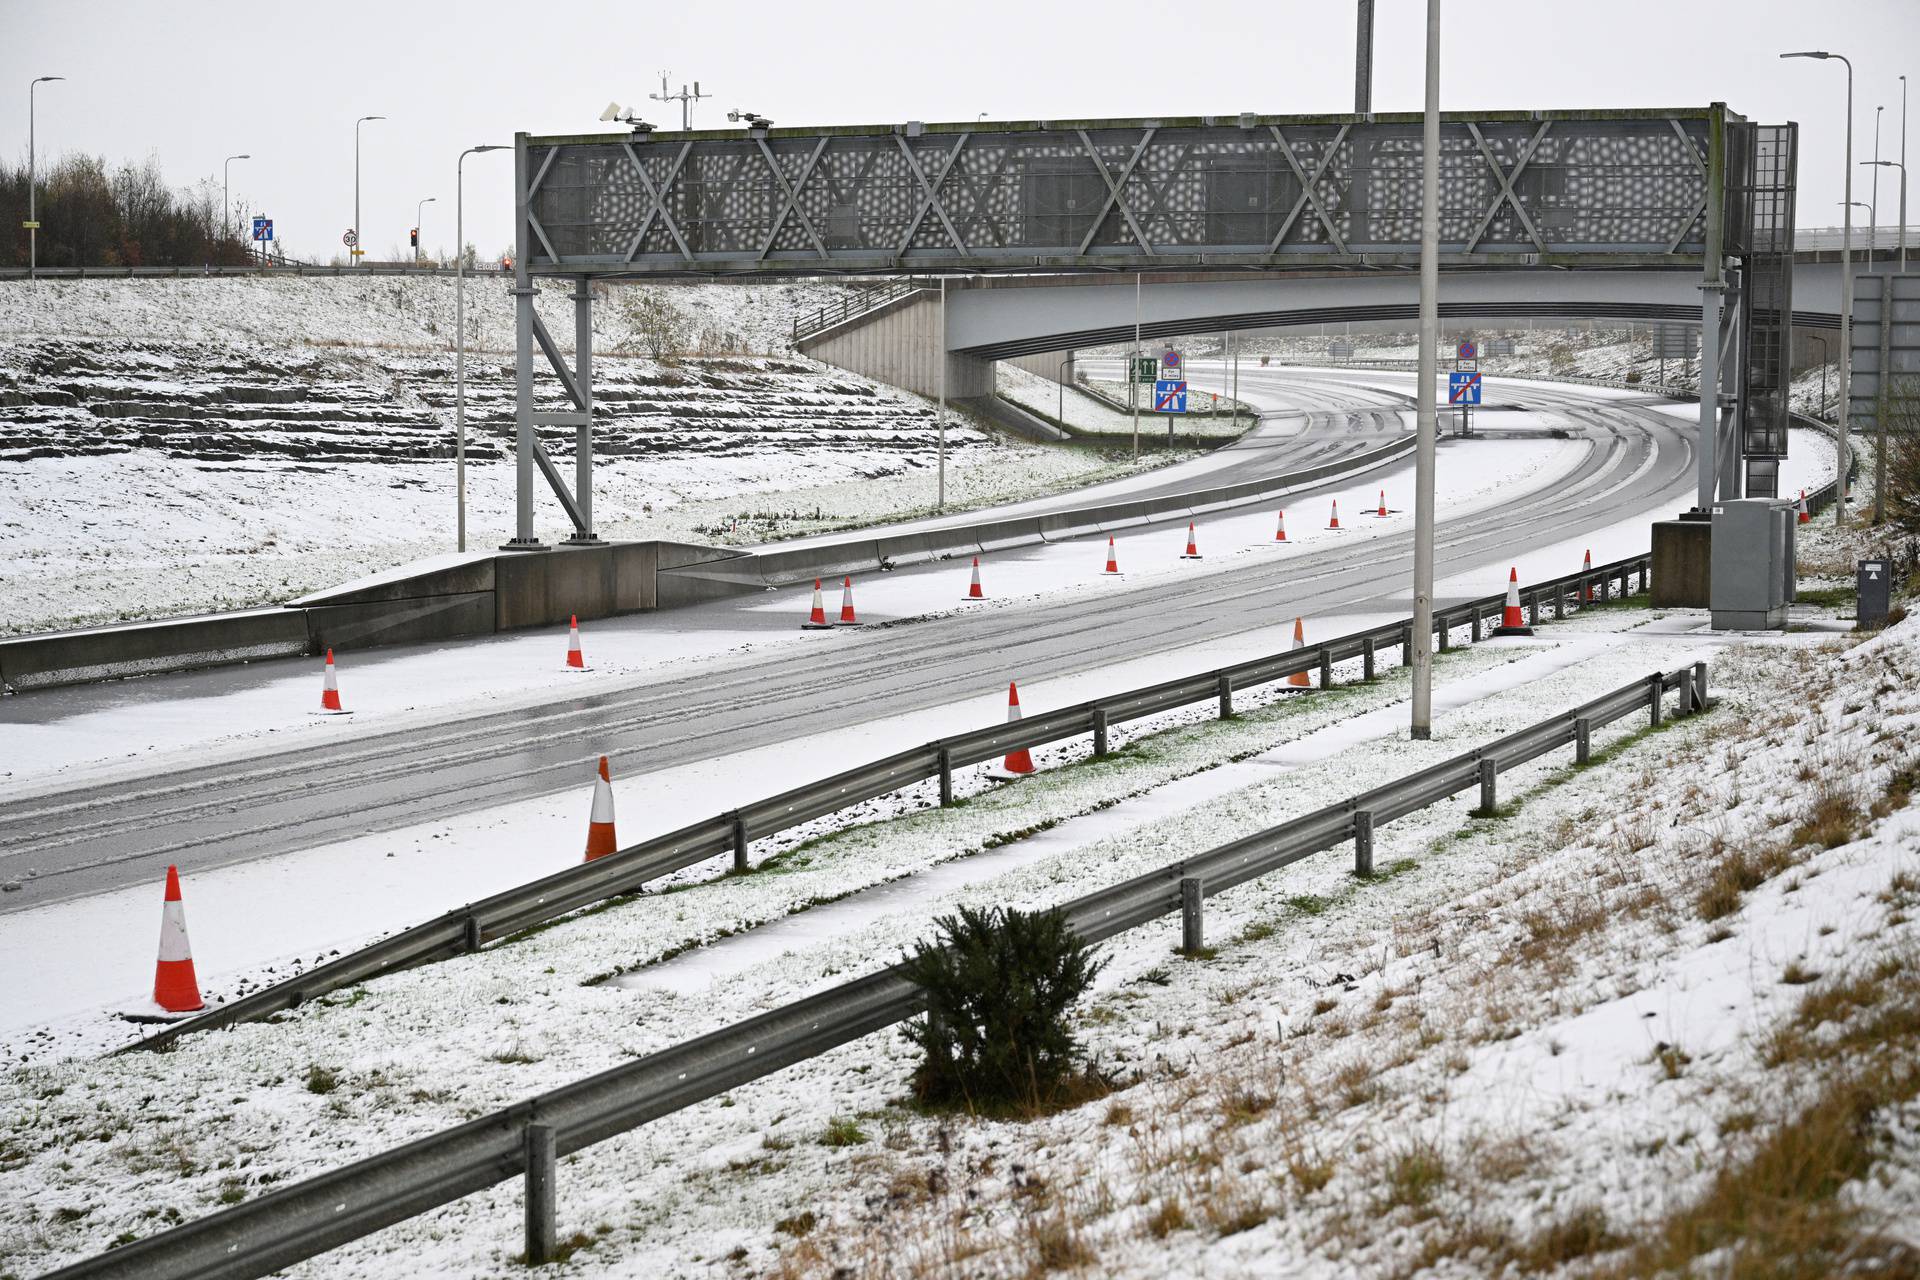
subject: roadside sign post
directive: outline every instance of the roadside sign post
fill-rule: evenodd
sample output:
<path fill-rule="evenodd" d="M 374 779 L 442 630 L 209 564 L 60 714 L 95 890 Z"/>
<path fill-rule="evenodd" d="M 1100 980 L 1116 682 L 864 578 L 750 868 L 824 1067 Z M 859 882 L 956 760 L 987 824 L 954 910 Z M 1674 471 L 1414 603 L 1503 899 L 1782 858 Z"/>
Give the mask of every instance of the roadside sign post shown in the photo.
<path fill-rule="evenodd" d="M 1481 404 L 1482 384 L 1479 371 L 1456 371 L 1449 373 L 1449 404 L 1461 406 L 1461 435 L 1470 434 L 1470 407 Z"/>
<path fill-rule="evenodd" d="M 1187 398 L 1188 384 L 1183 380 L 1162 380 L 1154 382 L 1154 407 L 1156 412 L 1175 414 L 1184 414 L 1187 410 Z"/>

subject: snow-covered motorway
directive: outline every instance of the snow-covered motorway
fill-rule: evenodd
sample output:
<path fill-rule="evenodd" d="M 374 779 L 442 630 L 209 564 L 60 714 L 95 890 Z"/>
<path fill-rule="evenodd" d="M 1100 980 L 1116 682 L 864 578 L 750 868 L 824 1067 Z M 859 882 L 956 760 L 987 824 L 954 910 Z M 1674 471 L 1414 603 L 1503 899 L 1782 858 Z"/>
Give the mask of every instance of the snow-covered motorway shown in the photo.
<path fill-rule="evenodd" d="M 612 754 L 624 778 L 877 718 L 964 702 L 1013 678 L 1035 682 L 1274 626 L 1277 620 L 1383 611 L 1404 597 L 1409 574 L 1410 520 L 1405 515 L 1341 536 L 1320 530 L 1329 497 L 1343 497 L 1349 527 L 1372 521 L 1357 509 L 1382 484 L 1400 496 L 1411 491 L 1405 467 L 1289 498 L 1298 513 L 1289 550 L 1218 556 L 1272 538 L 1270 507 L 1203 521 L 1200 536 L 1215 560 L 1178 566 L 1167 543 L 1184 531 L 1146 528 L 1119 539 L 1126 581 L 1093 581 L 1099 547 L 1071 541 L 994 557 L 994 594 L 1031 597 L 917 622 L 820 637 L 792 635 L 802 602 L 788 591 L 627 621 L 622 633 L 641 646 L 691 635 L 691 651 L 777 633 L 783 642 L 679 675 L 665 667 L 590 693 L 565 685 L 505 712 L 460 708 L 382 732 L 376 715 L 316 743 L 208 765 L 196 752 L 176 752 L 163 771 L 97 785 L 52 784 L 0 808 L 0 865 L 25 887 L 0 899 L 0 911 L 14 911 L 159 879 L 168 861 L 193 872 L 577 787 L 593 755 Z M 1683 422 L 1638 398 L 1519 383 L 1499 396 L 1532 407 L 1577 437 L 1540 453 L 1541 441 L 1489 437 L 1442 447 L 1441 489 L 1465 500 L 1442 511 L 1439 576 L 1484 572 L 1551 544 L 1679 504 L 1692 479 L 1692 449 Z M 283 663 L 10 699 L 1 713 L 21 758 L 57 741 L 66 722 L 101 714 L 138 727 L 143 704 L 157 715 L 226 719 L 222 699 L 291 674 Z M 909 619 L 957 602 L 954 567 L 930 565 L 862 583 L 867 617 Z M 1242 395 L 1284 399 L 1301 374 L 1247 377 Z M 421 654 L 356 655 L 359 666 L 421 659 Z M 458 663 L 467 645 L 430 650 L 427 662 Z M 1368 386 L 1392 387 L 1395 374 L 1365 374 Z M 764 789 L 744 778 L 741 799 Z"/>

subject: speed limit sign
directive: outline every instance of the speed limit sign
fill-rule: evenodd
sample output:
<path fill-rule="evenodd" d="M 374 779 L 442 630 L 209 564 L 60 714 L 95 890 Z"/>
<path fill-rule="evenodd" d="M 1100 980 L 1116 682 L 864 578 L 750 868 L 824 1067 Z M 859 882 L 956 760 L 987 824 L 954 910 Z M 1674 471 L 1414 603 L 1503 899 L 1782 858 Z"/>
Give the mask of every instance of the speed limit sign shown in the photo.
<path fill-rule="evenodd" d="M 357 233 L 350 228 L 342 234 L 342 243 L 347 246 L 351 247 L 357 244 Z"/>

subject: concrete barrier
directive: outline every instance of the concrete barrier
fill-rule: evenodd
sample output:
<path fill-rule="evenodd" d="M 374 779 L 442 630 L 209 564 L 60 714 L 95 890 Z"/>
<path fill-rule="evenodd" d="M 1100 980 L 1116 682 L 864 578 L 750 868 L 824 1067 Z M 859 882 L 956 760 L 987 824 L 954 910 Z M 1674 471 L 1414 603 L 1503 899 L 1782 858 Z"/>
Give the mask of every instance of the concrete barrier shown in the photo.
<path fill-rule="evenodd" d="M 8 690 L 18 692 L 120 677 L 297 655 L 311 651 L 306 619 L 302 612 L 271 607 L 262 609 L 50 633 L 0 641 L 0 680 Z"/>

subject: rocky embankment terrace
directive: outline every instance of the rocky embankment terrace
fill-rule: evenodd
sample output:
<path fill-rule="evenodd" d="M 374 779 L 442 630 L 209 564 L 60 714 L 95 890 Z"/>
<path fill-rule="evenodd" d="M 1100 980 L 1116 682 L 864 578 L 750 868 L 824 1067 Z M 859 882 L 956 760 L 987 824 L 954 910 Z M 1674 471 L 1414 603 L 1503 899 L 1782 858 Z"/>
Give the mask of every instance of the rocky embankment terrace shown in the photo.
<path fill-rule="evenodd" d="M 108 455 L 149 449 L 176 460 L 229 464 L 258 460 L 319 463 L 435 461 L 453 456 L 454 373 L 451 353 L 290 347 L 259 349 L 169 341 L 45 338 L 0 343 L 0 461 Z M 935 442 L 934 414 L 924 403 L 871 382 L 778 357 L 710 358 L 668 363 L 616 355 L 595 360 L 596 454 L 605 459 L 659 454 L 730 455 L 774 450 L 923 452 Z M 480 462 L 510 453 L 513 389 L 511 366 L 492 355 L 468 359 L 468 457 Z M 958 425 L 949 434 L 950 447 L 966 449 L 985 438 Z M 543 379 L 541 407 L 563 409 L 556 383 Z M 555 428 L 546 434 L 561 449 L 571 444 L 570 431 Z"/>

